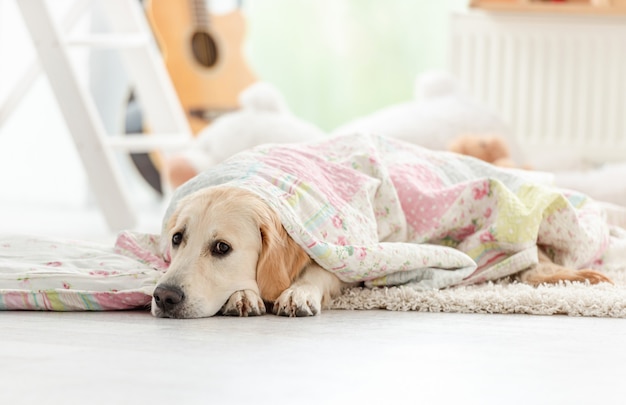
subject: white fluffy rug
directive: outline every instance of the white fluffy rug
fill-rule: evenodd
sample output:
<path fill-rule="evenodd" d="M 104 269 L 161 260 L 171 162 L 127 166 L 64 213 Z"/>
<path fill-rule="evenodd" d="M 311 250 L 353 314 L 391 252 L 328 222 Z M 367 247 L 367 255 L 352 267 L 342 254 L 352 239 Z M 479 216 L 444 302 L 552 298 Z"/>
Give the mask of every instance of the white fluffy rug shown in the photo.
<path fill-rule="evenodd" d="M 444 312 L 469 313 L 499 313 L 506 314 L 515 313 L 544 315 L 563 314 L 573 316 L 626 317 L 626 268 L 622 268 L 604 272 L 612 278 L 614 284 L 604 283 L 593 285 L 586 283 L 562 283 L 558 285 L 543 285 L 535 287 L 513 281 L 509 279 L 477 285 L 454 287 L 446 289 L 422 291 L 407 285 L 396 287 L 370 289 L 366 288 L 349 288 L 331 304 L 333 309 L 383 309 L 399 311 Z"/>

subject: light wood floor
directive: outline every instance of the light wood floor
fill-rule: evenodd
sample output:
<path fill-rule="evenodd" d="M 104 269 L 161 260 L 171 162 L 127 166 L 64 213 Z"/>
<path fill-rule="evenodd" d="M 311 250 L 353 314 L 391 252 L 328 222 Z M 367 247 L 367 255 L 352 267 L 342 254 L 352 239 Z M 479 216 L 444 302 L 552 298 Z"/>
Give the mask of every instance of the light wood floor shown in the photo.
<path fill-rule="evenodd" d="M 315 318 L 291 319 L 272 316 L 245 319 L 222 317 L 194 320 L 155 319 L 144 311 L 100 313 L 0 312 L 0 404 L 42 403 L 51 404 L 159 404 L 163 403 L 242 404 L 374 404 L 408 403 L 545 404 L 595 404 L 624 403 L 626 399 L 626 377 L 626 320 L 534 316 L 407 313 L 379 311 L 327 311 Z"/>

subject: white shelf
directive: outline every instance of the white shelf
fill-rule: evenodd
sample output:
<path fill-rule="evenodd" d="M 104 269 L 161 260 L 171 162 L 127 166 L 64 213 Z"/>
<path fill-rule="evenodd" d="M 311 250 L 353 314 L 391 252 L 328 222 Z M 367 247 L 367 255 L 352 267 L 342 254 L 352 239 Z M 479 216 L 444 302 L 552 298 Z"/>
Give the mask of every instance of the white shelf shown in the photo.
<path fill-rule="evenodd" d="M 136 48 L 146 46 L 150 40 L 149 36 L 144 34 L 94 34 L 92 35 L 85 35 L 73 37 L 68 37 L 65 41 L 66 45 L 71 46 L 82 46 L 92 48 L 112 48 L 116 49 L 129 48 Z"/>
<path fill-rule="evenodd" d="M 182 150 L 191 146 L 192 142 L 192 137 L 185 138 L 178 134 L 133 134 L 129 135 L 115 135 L 107 137 L 107 142 L 110 147 L 119 151 L 124 151 L 137 153 L 148 152 L 160 149 L 165 149 L 169 151 Z"/>

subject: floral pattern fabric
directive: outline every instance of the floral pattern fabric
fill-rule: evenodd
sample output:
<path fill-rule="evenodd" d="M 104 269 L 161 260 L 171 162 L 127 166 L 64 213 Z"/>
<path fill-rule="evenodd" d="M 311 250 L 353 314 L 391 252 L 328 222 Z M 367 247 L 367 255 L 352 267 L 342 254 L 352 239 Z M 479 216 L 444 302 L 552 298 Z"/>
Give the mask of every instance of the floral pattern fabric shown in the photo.
<path fill-rule="evenodd" d="M 140 308 L 149 306 L 153 289 L 166 267 L 158 254 L 158 236 L 124 232 L 119 235 L 115 247 L 65 239 L 24 236 L 5 237 L 0 239 L 0 310 L 41 310 L 64 311 L 89 310 L 98 311 Z"/>

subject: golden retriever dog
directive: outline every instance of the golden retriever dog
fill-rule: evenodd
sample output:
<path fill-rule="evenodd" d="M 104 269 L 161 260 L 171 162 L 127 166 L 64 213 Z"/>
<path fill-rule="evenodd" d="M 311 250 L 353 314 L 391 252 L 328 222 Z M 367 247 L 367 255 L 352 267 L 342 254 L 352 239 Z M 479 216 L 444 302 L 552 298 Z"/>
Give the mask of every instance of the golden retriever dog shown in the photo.
<path fill-rule="evenodd" d="M 252 316 L 265 314 L 267 306 L 274 314 L 293 317 L 316 315 L 336 297 L 347 284 L 315 263 L 297 243 L 293 241 L 281 224 L 279 217 L 262 199 L 252 192 L 231 186 L 215 186 L 192 193 L 181 200 L 166 226 L 171 257 L 171 266 L 154 290 L 152 304 L 152 314 L 158 317 L 183 318 L 209 317 L 219 313 L 234 316 Z M 520 280 L 529 284 L 554 283 L 565 280 L 595 283 L 611 281 L 596 270 L 573 270 L 553 263 L 540 248 L 540 259 L 537 265 L 520 273 Z"/>
<path fill-rule="evenodd" d="M 182 199 L 167 226 L 170 238 L 171 266 L 153 293 L 152 314 L 158 317 L 187 318 L 208 317 L 220 312 L 226 315 L 243 316 L 263 315 L 266 311 L 265 302 L 273 303 L 272 310 L 276 315 L 293 316 L 310 316 L 320 313 L 322 306 L 336 296 L 346 284 L 311 260 L 305 251 L 292 240 L 284 229 L 276 213 L 252 192 L 228 186 L 218 186 L 196 192 Z"/>

